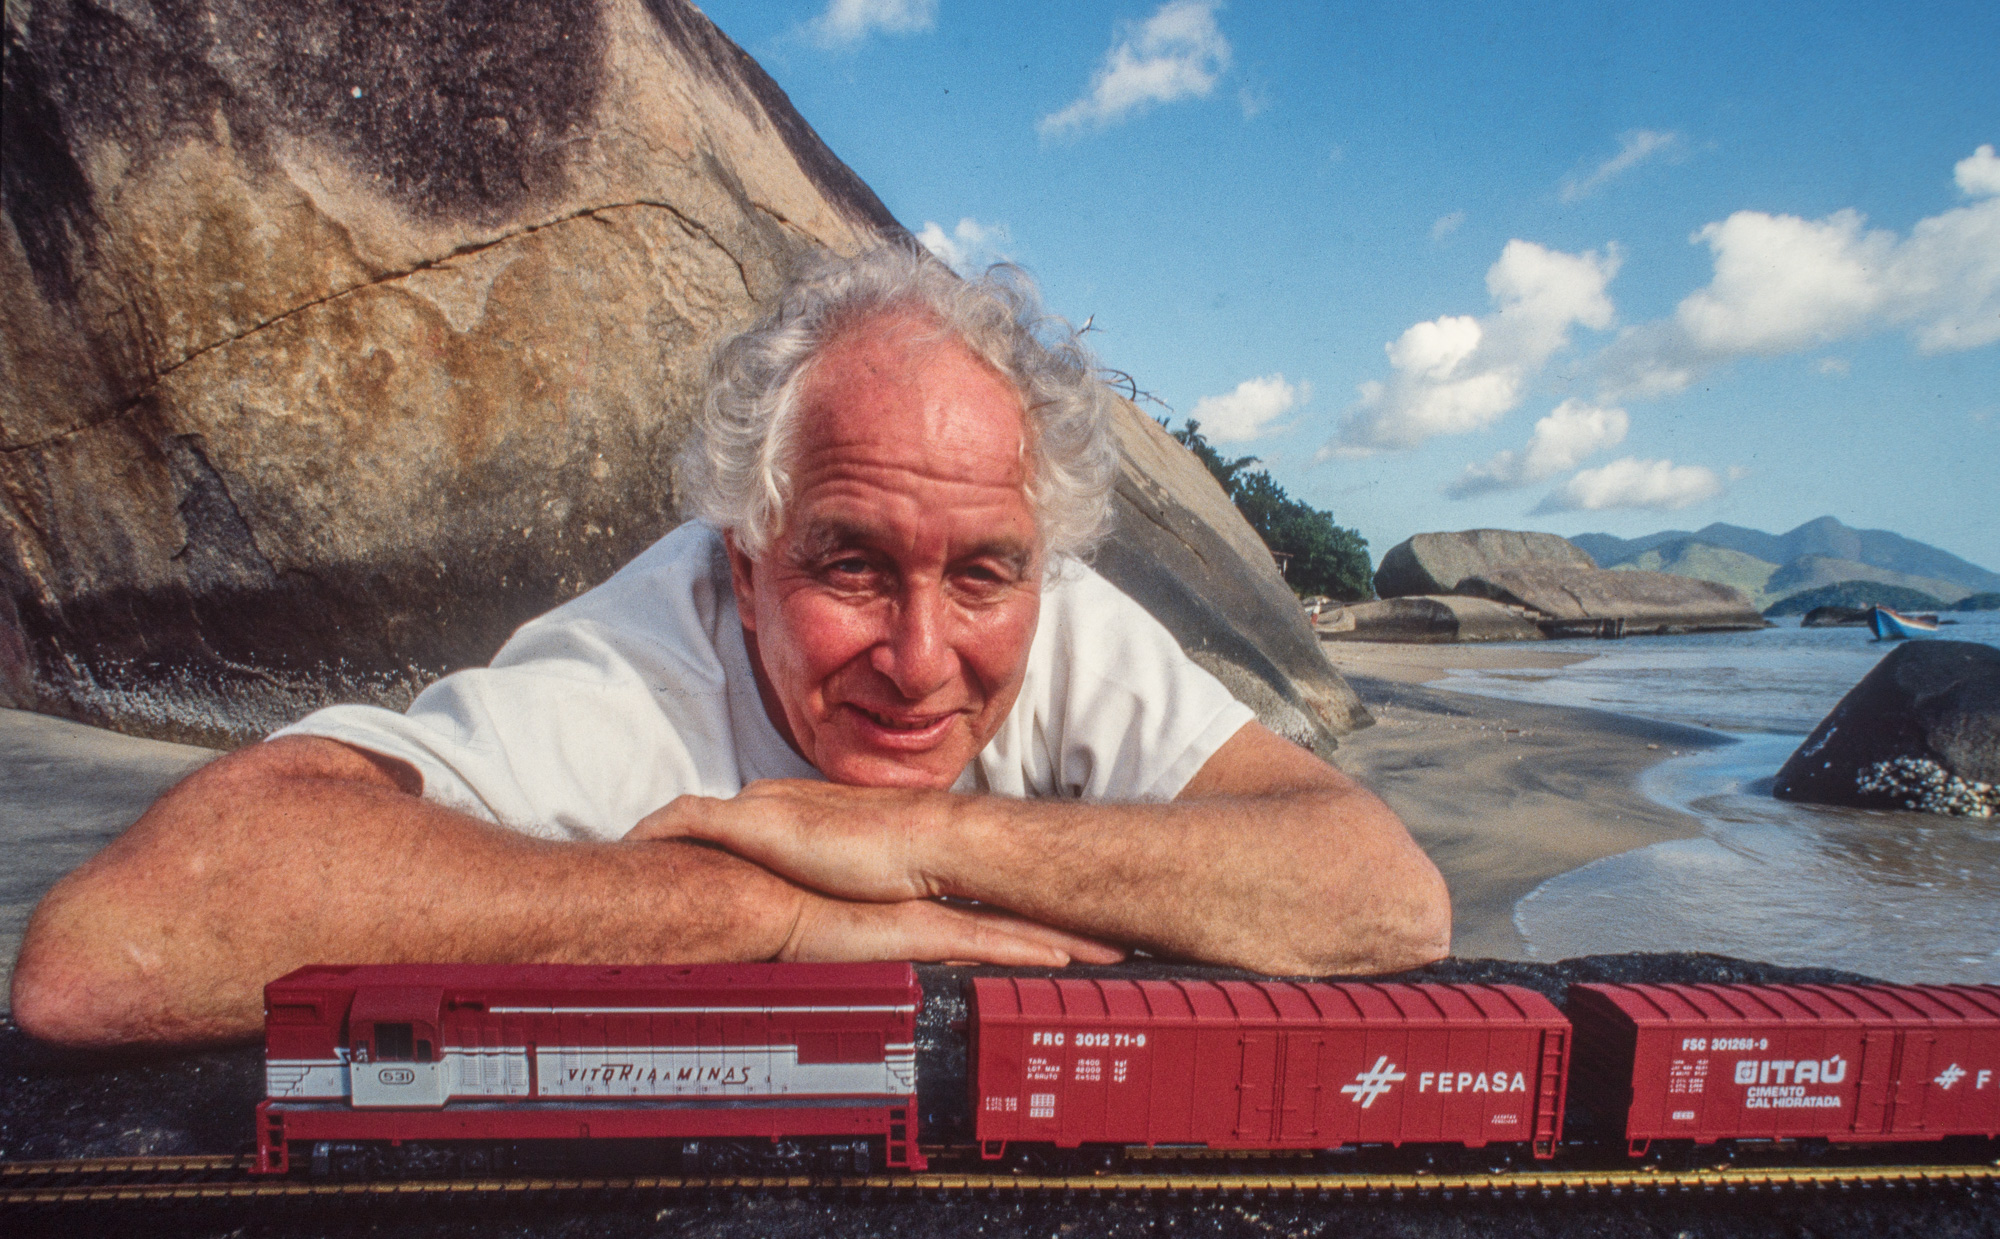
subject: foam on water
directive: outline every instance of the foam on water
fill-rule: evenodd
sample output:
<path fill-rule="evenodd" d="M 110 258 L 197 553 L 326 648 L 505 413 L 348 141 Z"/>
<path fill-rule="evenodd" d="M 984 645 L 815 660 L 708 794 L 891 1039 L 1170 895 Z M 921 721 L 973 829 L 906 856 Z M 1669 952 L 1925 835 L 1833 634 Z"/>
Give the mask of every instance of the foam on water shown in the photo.
<path fill-rule="evenodd" d="M 1515 700 L 1594 708 L 1717 729 L 1734 742 L 1664 762 L 1642 776 L 1642 791 L 1658 802 L 1701 819 L 1703 835 L 1615 855 L 1551 879 L 1516 904 L 1515 921 L 1532 959 L 1556 959 L 1597 952 L 1703 950 L 1785 964 L 1839 967 L 1899 981 L 2000 981 L 2000 822 L 1798 805 L 1771 798 L 1770 778 L 1803 738 L 1890 647 L 1857 630 L 1782 628 L 1756 633 L 1627 640 L 1605 651 L 1601 642 L 1561 642 L 1595 657 L 1562 669 L 1453 675 L 1446 687 Z M 1939 636 L 2000 645 L 2000 614 L 1971 615 Z"/>

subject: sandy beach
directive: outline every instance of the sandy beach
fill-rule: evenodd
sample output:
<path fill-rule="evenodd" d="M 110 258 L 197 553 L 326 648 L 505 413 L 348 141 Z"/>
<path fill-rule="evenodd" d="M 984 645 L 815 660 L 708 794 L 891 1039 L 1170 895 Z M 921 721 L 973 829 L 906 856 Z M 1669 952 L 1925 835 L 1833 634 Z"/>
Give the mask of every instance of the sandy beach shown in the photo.
<path fill-rule="evenodd" d="M 1437 686 L 1453 668 L 1504 669 L 1557 666 L 1581 657 L 1525 647 L 1339 643 L 1324 648 L 1376 715 L 1377 724 L 1343 739 L 1337 764 L 1379 792 L 1401 815 L 1439 865 L 1452 891 L 1455 917 L 1454 953 L 1465 957 L 1526 958 L 1511 916 L 1514 904 L 1543 881 L 1606 855 L 1697 833 L 1696 821 L 1646 800 L 1636 789 L 1636 777 L 1647 765 L 1716 740 L 1699 731 L 1598 712 L 1504 702 L 1447 691 Z M 0 709 L 0 845 L 9 857 L 0 884 L 0 1002 L 28 915 L 50 885 L 117 835 L 172 783 L 215 755 L 213 751 L 134 738 L 45 716 Z"/>
<path fill-rule="evenodd" d="M 1587 656 L 1520 645 L 1415 645 L 1328 642 L 1323 648 L 1375 715 L 1376 725 L 1344 738 L 1336 764 L 1375 790 L 1399 813 L 1447 879 L 1454 910 L 1453 954 L 1463 957 L 1526 959 L 1524 942 L 1513 924 L 1513 905 L 1545 880 L 1606 856 L 1699 833 L 1698 821 L 1643 797 L 1636 780 L 1644 768 L 1680 753 L 1725 742 L 1708 732 L 1604 712 L 1501 701 L 1438 688 L 1454 668 L 1495 671 L 1563 666 Z"/>

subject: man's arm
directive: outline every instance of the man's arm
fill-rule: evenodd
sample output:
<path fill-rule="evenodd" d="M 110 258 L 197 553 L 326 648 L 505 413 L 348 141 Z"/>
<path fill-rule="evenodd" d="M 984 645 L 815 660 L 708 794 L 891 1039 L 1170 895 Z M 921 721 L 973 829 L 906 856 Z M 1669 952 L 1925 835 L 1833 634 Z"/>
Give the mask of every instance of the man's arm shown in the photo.
<path fill-rule="evenodd" d="M 259 1028 L 265 982 L 312 962 L 689 962 L 758 959 L 959 959 L 1055 967 L 1071 958 L 1112 959 L 1117 952 L 1002 915 L 974 913 L 930 902 L 854 903 L 823 897 L 717 848 L 687 841 L 586 844 L 535 840 L 422 801 L 414 769 L 322 738 L 296 737 L 254 746 L 216 761 L 172 789 L 126 833 L 51 889 L 30 921 L 13 979 L 15 1022 L 38 1037 L 70 1044 L 187 1043 L 247 1038 Z"/>
<path fill-rule="evenodd" d="M 1390 971 L 1441 958 L 1449 949 L 1451 908 L 1442 878 L 1393 813 L 1373 795 L 1321 760 L 1252 721 L 1216 752 L 1171 805 L 1094 804 L 845 787 L 788 781 L 754 784 L 732 801 L 683 797 L 643 821 L 632 836 L 705 838 L 808 886 L 854 900 L 949 895 L 978 900 L 1045 924 L 1163 954 L 1286 974 Z"/>

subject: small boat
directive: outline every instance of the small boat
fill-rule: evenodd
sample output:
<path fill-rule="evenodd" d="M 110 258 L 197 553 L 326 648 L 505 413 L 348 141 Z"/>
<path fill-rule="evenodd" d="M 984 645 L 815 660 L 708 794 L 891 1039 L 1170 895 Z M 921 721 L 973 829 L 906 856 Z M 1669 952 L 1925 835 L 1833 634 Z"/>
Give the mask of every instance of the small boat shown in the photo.
<path fill-rule="evenodd" d="M 1936 632 L 1940 622 L 1935 614 L 1904 614 L 1887 607 L 1877 605 L 1871 607 L 1869 613 L 1869 625 L 1877 640 L 1908 638 Z"/>

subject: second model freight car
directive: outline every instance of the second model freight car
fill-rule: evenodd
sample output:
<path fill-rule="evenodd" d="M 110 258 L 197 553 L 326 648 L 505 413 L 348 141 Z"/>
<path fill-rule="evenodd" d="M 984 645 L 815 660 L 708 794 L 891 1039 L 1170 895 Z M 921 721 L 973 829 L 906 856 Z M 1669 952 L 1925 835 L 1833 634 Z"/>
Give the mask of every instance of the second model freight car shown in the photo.
<path fill-rule="evenodd" d="M 1927 1141 L 1952 1136 L 2000 1137 L 2000 986 L 1626 985 L 1587 984 L 1569 990 L 1569 1012 L 1578 1040 L 1574 1085 L 1579 1099 L 1623 1123 L 1633 1155 L 1661 1140 L 1823 1139 L 1835 1143 Z"/>
<path fill-rule="evenodd" d="M 1547 998 L 1514 986 L 978 978 L 972 985 L 970 1041 L 975 1129 L 984 1158 L 998 1159 L 1010 1143 L 1192 1145 L 1229 1149 L 1323 1149 L 1362 1143 L 1530 1144 L 1536 1157 L 1551 1157 L 1560 1136 L 1570 1025 Z"/>
<path fill-rule="evenodd" d="M 267 986 L 267 1100 L 258 1108 L 258 1173 L 285 1173 L 301 1145 L 316 1158 L 392 1146 L 407 1161 L 406 1143 L 445 1152 L 444 1167 L 477 1168 L 494 1148 L 593 1138 L 687 1142 L 717 1140 L 810 1142 L 807 1164 L 865 1170 L 872 1163 L 919 1170 L 913 1034 L 922 991 L 907 963 L 830 966 L 783 964 L 624 967 L 431 965 L 306 967 Z"/>

